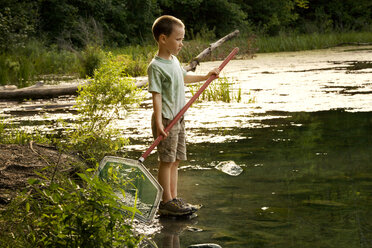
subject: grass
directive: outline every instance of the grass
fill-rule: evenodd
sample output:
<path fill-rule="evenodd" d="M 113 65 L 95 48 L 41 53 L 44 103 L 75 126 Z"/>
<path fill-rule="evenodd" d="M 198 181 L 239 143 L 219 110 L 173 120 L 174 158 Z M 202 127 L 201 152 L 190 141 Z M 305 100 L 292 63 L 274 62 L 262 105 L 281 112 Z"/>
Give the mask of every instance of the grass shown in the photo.
<path fill-rule="evenodd" d="M 40 79 L 42 75 L 53 74 L 61 75 L 72 74 L 76 74 L 78 71 L 78 60 L 75 54 L 64 50 L 60 50 L 55 47 L 46 47 L 40 42 L 34 41 L 30 41 L 26 46 L 9 52 L 0 54 L 0 85 L 13 84 L 17 85 L 19 87 L 24 87 L 29 85 L 33 82 Z"/>
<path fill-rule="evenodd" d="M 258 48 L 258 52 L 263 53 L 272 52 L 293 51 L 310 50 L 327 48 L 337 46 L 341 44 L 356 43 L 372 43 L 372 32 L 350 32 L 346 33 L 310 34 L 299 35 L 291 34 L 289 35 L 283 34 L 273 37 L 258 37 L 254 45 Z"/>
<path fill-rule="evenodd" d="M 0 143 L 5 144 L 26 144 L 30 142 L 30 141 L 34 141 L 38 143 L 43 143 L 47 144 L 52 142 L 49 139 L 43 135 L 36 130 L 31 133 L 29 133 L 24 130 L 20 129 L 15 126 L 11 124 L 7 124 L 4 119 L 0 119 Z"/>

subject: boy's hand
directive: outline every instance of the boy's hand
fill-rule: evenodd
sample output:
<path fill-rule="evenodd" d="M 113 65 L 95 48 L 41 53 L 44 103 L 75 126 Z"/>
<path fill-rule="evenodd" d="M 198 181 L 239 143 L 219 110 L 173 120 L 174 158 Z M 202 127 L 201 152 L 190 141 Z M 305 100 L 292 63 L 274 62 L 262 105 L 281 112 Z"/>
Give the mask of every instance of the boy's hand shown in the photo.
<path fill-rule="evenodd" d="M 168 135 L 164 130 L 164 128 L 163 124 L 159 124 L 161 125 L 157 125 L 157 135 L 160 136 L 162 135 L 164 138 L 165 140 Z"/>
<path fill-rule="evenodd" d="M 213 75 L 215 75 L 217 79 L 219 76 L 220 71 L 219 68 L 215 68 L 213 69 L 208 73 L 206 77 L 208 78 Z"/>

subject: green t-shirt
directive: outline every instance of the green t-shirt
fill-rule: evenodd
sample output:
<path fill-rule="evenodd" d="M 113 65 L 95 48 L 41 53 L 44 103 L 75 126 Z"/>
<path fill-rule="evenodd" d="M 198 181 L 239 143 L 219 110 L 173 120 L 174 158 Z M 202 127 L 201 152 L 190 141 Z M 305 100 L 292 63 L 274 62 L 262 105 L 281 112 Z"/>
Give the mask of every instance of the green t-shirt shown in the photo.
<path fill-rule="evenodd" d="M 149 65 L 147 70 L 148 74 L 149 82 L 149 92 L 156 92 L 161 94 L 162 98 L 162 113 L 163 117 L 169 119 L 173 119 L 178 113 L 185 105 L 185 98 L 184 77 L 187 73 L 182 67 L 180 63 L 176 57 L 172 55 L 172 59 L 170 60 L 164 59 L 156 55 Z"/>

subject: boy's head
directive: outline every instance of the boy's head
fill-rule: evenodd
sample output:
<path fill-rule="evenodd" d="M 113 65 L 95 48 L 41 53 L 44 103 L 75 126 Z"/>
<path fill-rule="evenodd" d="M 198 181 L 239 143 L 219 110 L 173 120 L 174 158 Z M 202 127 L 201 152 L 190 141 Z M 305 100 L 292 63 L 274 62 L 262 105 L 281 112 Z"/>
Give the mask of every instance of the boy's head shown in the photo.
<path fill-rule="evenodd" d="M 175 17 L 167 15 L 165 15 L 156 19 L 152 27 L 152 32 L 154 37 L 157 42 L 159 42 L 159 38 L 162 34 L 167 36 L 168 38 L 172 33 L 175 27 L 180 27 L 184 28 L 184 23 L 183 25 L 182 21 Z"/>

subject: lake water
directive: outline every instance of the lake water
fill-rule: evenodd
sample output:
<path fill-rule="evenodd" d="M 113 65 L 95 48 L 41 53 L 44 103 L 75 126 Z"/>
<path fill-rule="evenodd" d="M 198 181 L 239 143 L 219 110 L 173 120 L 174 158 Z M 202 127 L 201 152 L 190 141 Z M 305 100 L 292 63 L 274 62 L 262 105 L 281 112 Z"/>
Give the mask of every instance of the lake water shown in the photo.
<path fill-rule="evenodd" d="M 191 220 L 160 220 L 161 230 L 151 235 L 159 247 L 177 248 L 200 243 L 214 243 L 224 247 L 346 247 L 372 247 L 372 47 L 343 47 L 332 49 L 302 52 L 259 54 L 253 60 L 234 60 L 227 65 L 222 75 L 234 80 L 234 90 L 242 89 L 242 101 L 238 103 L 209 102 L 196 104 L 189 110 L 186 118 L 187 134 L 188 161 L 181 164 L 179 175 L 179 196 L 192 203 L 204 205 L 198 212 L 198 217 Z M 151 100 L 146 100 L 140 109 L 130 112 L 125 119 L 118 122 L 124 133 L 132 142 L 124 156 L 134 159 L 138 158 L 152 142 L 150 130 Z M 232 161 L 244 170 L 237 176 L 232 176 L 214 168 L 218 163 Z M 27 114 L 16 118 L 25 129 L 30 121 L 44 120 L 52 117 L 33 114 Z M 144 163 L 156 175 L 156 154 L 154 152 Z M 208 62 L 201 65 L 196 72 L 205 73 L 209 68 L 218 66 L 220 62 Z M 26 106 L 6 106 L 1 114 L 16 113 Z M 53 117 L 72 118 L 70 113 L 54 113 Z"/>

